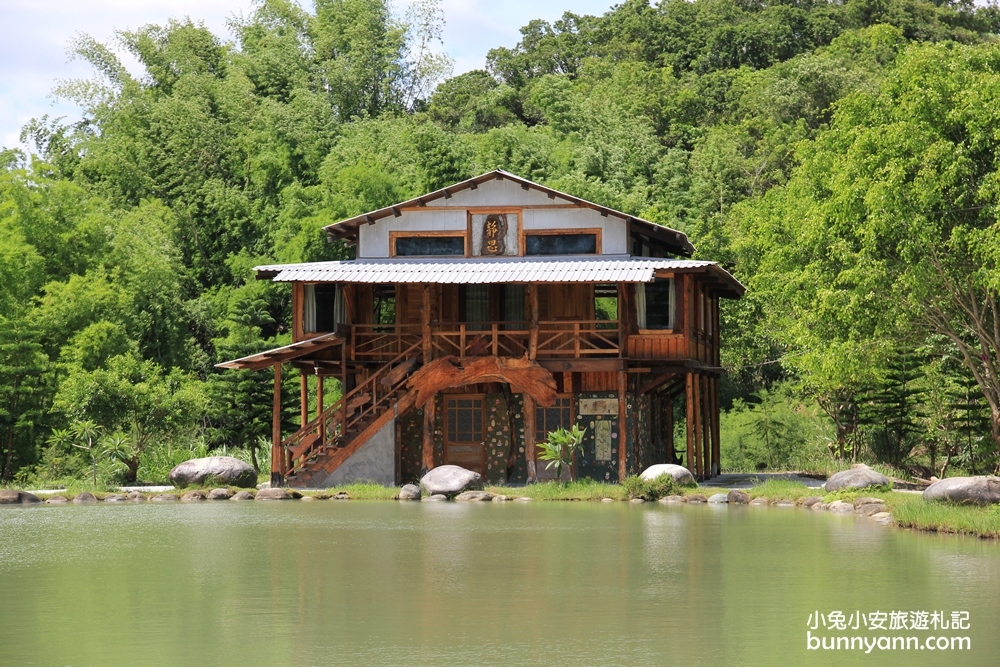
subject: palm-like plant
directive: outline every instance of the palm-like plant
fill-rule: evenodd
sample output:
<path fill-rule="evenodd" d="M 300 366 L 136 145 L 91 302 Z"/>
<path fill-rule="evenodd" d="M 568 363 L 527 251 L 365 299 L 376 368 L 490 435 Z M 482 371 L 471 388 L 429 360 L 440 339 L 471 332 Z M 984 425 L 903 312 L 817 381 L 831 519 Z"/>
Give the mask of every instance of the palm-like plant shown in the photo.
<path fill-rule="evenodd" d="M 95 450 L 95 443 L 104 429 L 91 420 L 75 421 L 68 430 L 71 437 L 70 444 L 75 447 L 87 450 L 91 460 L 93 475 L 93 484 L 97 486 L 97 458 Z"/>
<path fill-rule="evenodd" d="M 561 429 L 548 433 L 547 440 L 538 446 L 542 449 L 539 459 L 549 461 L 545 469 L 556 468 L 556 479 L 560 479 L 563 466 L 571 467 L 574 454 L 582 449 L 582 443 L 587 429 L 581 429 L 574 423 L 569 430 Z"/>

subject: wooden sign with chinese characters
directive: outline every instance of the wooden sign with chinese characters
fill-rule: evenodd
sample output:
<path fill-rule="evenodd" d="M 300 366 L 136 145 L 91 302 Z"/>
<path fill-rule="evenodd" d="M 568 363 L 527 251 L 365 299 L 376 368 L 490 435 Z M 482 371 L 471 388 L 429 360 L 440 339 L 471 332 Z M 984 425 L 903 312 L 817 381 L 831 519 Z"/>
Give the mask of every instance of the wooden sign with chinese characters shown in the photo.
<path fill-rule="evenodd" d="M 486 256 L 501 255 L 505 254 L 506 248 L 506 238 L 508 229 L 506 216 L 503 214 L 491 214 L 486 216 L 483 225 L 481 255 Z"/>
<path fill-rule="evenodd" d="M 614 398 L 581 398 L 579 401 L 579 414 L 584 415 L 609 415 L 616 416 L 618 413 L 618 399 Z"/>

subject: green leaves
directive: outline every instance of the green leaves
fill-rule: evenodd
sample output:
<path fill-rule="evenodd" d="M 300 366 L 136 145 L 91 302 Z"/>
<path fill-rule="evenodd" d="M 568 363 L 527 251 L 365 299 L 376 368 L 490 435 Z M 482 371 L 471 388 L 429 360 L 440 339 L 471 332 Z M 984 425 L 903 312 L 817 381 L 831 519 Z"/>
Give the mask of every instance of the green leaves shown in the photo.
<path fill-rule="evenodd" d="M 549 433 L 546 441 L 538 444 L 540 451 L 538 458 L 549 462 L 545 469 L 556 468 L 555 479 L 561 479 L 563 466 L 571 467 L 575 453 L 582 451 L 582 443 L 587 429 L 581 429 L 574 423 L 570 430 L 560 429 Z"/>

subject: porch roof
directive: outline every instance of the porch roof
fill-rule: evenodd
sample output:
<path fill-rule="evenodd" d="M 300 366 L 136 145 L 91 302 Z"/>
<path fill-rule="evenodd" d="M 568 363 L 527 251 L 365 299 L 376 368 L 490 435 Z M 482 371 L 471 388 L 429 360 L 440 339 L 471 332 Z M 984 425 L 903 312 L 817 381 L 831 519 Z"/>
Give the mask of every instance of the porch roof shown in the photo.
<path fill-rule="evenodd" d="M 218 368 L 234 370 L 257 370 L 299 358 L 313 352 L 344 343 L 346 339 L 334 333 L 319 336 L 237 359 L 216 364 Z"/>
<path fill-rule="evenodd" d="M 258 278 L 282 282 L 335 282 L 385 284 L 391 283 L 474 284 L 505 283 L 560 283 L 583 282 L 591 283 L 650 282 L 661 272 L 712 274 L 724 295 L 739 298 L 746 288 L 715 262 L 680 259 L 603 255 L 599 256 L 560 257 L 422 258 L 369 259 L 261 266 L 255 267 Z"/>

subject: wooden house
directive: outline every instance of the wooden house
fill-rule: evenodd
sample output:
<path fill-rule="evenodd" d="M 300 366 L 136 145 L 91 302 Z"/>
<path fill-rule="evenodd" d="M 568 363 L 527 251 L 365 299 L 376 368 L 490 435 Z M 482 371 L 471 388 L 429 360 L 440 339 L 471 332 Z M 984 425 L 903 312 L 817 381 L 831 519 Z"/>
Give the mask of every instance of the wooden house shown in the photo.
<path fill-rule="evenodd" d="M 435 466 L 452 463 L 479 472 L 491 483 L 528 482 L 552 477 L 553 472 L 537 459 L 537 445 L 549 432 L 576 424 L 587 430 L 583 451 L 565 474 L 615 482 L 656 462 L 683 463 L 701 480 L 719 472 L 719 298 L 740 298 L 745 287 L 714 262 L 688 259 L 695 250 L 683 233 L 565 194 L 502 171 L 493 171 L 410 200 L 328 226 L 329 236 L 356 247 L 356 260 L 256 267 L 257 278 L 292 283 L 292 344 L 219 365 L 231 369 L 275 369 L 272 483 L 314 489 L 362 479 L 394 484 L 413 481 Z M 301 374 L 301 428 L 283 434 L 279 421 L 282 365 Z M 344 394 L 332 403 L 323 402 L 324 381 L 338 379 Z M 674 443 L 675 421 L 685 423 L 685 442 Z"/>

